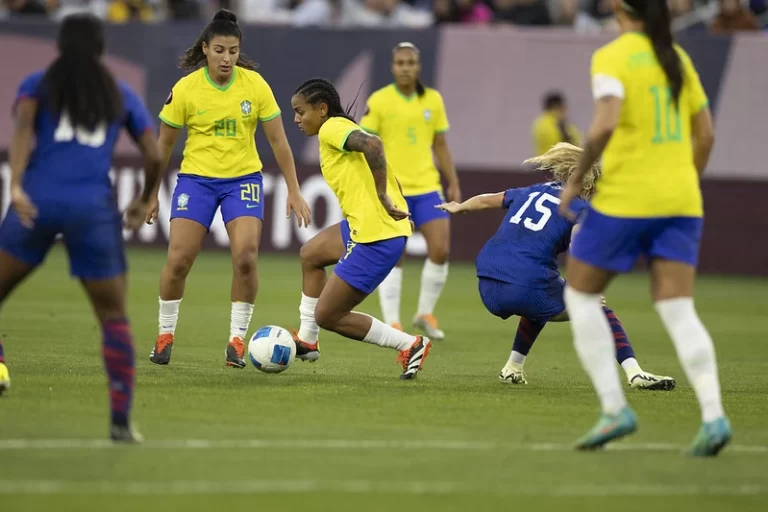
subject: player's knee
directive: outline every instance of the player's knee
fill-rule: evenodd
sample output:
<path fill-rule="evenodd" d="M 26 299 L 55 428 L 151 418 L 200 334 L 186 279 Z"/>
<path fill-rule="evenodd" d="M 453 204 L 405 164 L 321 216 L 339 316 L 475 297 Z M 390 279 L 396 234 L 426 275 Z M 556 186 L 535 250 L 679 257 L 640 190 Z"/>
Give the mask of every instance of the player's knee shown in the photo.
<path fill-rule="evenodd" d="M 333 331 L 339 316 L 337 312 L 333 311 L 331 307 L 326 307 L 323 303 L 318 303 L 314 312 L 317 325 L 322 329 Z"/>
<path fill-rule="evenodd" d="M 251 275 L 255 273 L 257 267 L 258 247 L 255 245 L 240 249 L 235 253 L 233 255 L 233 270 L 238 275 Z"/>
<path fill-rule="evenodd" d="M 441 244 L 441 245 L 428 249 L 428 256 L 429 260 L 438 265 L 442 265 L 448 262 L 449 254 L 449 248 L 446 246 Z"/>
<path fill-rule="evenodd" d="M 180 254 L 170 254 L 166 264 L 166 272 L 174 279 L 184 279 L 188 274 L 194 261 L 194 256 L 182 253 Z"/>
<path fill-rule="evenodd" d="M 315 266 L 316 261 L 317 259 L 314 244 L 308 243 L 302 246 L 300 250 L 300 259 L 303 266 Z"/>

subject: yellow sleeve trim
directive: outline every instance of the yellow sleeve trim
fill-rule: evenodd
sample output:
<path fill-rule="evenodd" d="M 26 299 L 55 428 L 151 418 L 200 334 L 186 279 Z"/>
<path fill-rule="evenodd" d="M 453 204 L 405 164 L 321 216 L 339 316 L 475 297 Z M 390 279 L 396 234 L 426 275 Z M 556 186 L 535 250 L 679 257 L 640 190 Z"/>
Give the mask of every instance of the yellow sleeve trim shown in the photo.
<path fill-rule="evenodd" d="M 708 99 L 704 101 L 694 113 L 696 114 L 709 107 L 709 103 Z"/>
<path fill-rule="evenodd" d="M 183 128 L 183 125 L 181 125 L 174 123 L 170 121 L 162 115 L 159 115 L 160 120 L 166 124 L 174 128 L 179 129 Z"/>
<path fill-rule="evenodd" d="M 435 130 L 435 133 L 438 134 L 443 134 L 448 132 L 449 130 L 449 128 L 447 128 L 443 129 Z"/>
<path fill-rule="evenodd" d="M 276 118 L 277 117 L 281 115 L 281 111 L 278 110 L 276 113 L 270 116 L 263 118 L 258 119 L 262 122 L 266 122 Z"/>

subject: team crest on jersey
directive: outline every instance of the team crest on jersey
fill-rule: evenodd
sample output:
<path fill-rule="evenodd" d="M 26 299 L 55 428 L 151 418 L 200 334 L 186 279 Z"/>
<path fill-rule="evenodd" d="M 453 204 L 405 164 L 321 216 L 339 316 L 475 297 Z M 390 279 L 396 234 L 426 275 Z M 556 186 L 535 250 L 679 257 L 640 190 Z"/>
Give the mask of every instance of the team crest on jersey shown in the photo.
<path fill-rule="evenodd" d="M 185 193 L 183 193 L 178 196 L 177 203 L 177 210 L 181 211 L 186 210 L 187 210 L 187 206 L 189 201 L 189 196 Z"/>
<path fill-rule="evenodd" d="M 430 121 L 432 117 L 432 113 L 430 109 L 425 109 L 423 112 L 423 116 L 425 121 Z"/>
<path fill-rule="evenodd" d="M 252 109 L 251 101 L 245 100 L 240 103 L 241 113 L 245 116 L 251 115 Z"/>

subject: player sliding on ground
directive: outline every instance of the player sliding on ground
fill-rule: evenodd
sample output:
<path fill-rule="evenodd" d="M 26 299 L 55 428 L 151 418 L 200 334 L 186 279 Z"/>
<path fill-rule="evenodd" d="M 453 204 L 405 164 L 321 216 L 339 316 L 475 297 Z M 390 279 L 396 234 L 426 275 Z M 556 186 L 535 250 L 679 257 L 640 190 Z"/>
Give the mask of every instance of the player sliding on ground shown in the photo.
<path fill-rule="evenodd" d="M 497 232 L 485 245 L 476 259 L 476 264 L 480 295 L 488 311 L 504 320 L 514 315 L 521 316 L 509 361 L 501 371 L 499 378 L 504 383 L 527 384 L 523 366 L 526 358 L 539 334 L 548 322 L 560 322 L 569 320 L 563 296 L 565 281 L 558 272 L 557 256 L 568 249 L 575 223 L 558 214 L 559 197 L 564 183 L 575 168 L 582 149 L 567 143 L 559 143 L 542 156 L 525 161 L 553 174 L 555 181 L 501 192 L 476 196 L 460 204 L 454 202 L 441 204 L 436 207 L 452 214 L 489 209 L 504 209 L 508 210 Z M 612 328 L 617 358 L 626 374 L 629 385 L 634 389 L 657 390 L 673 390 L 676 381 L 671 377 L 659 376 L 643 371 L 636 358 L 628 337 L 619 319 L 611 309 L 603 304 L 602 309 Z M 595 181 L 600 172 L 599 166 L 594 164 L 585 178 L 580 196 L 573 204 L 574 210 L 583 211 L 595 190 Z"/>
<path fill-rule="evenodd" d="M 318 344 L 319 328 L 330 330 L 346 337 L 399 351 L 398 361 L 404 366 L 400 379 L 412 379 L 419 373 L 430 350 L 431 342 L 427 337 L 409 335 L 368 315 L 351 311 L 375 289 L 398 263 L 412 230 L 406 203 L 394 174 L 388 167 L 381 139 L 363 131 L 342 108 L 338 92 L 330 82 L 322 79 L 311 79 L 300 85 L 291 100 L 296 122 L 306 136 L 318 136 L 322 175 L 339 200 L 345 220 L 324 230 L 303 246 L 300 253 L 302 266 L 303 290 L 300 311 L 301 326 L 296 336 L 297 358 L 314 362 L 320 355 Z M 334 273 L 327 279 L 325 268 L 336 263 Z"/>
<path fill-rule="evenodd" d="M 575 348 L 599 396 L 602 415 L 596 426 L 577 442 L 578 449 L 594 449 L 637 430 L 636 415 L 628 405 L 608 353 L 611 331 L 600 310 L 600 297 L 616 274 L 629 272 L 641 254 L 650 262 L 651 291 L 655 306 L 675 346 L 681 363 L 699 401 L 703 424 L 689 451 L 694 456 L 714 456 L 732 439 L 731 427 L 723 408 L 713 341 L 698 316 L 692 299 L 703 222 L 703 207 L 699 183 L 714 143 L 714 129 L 706 95 L 689 55 L 673 41 L 667 0 L 614 0 L 613 5 L 623 35 L 595 52 L 592 59 L 593 119 L 580 162 L 561 193 L 561 213 L 569 216 L 595 162 L 602 156 L 603 168 L 595 195 L 572 247 L 568 263 L 569 281 L 564 294 L 570 315 Z"/>

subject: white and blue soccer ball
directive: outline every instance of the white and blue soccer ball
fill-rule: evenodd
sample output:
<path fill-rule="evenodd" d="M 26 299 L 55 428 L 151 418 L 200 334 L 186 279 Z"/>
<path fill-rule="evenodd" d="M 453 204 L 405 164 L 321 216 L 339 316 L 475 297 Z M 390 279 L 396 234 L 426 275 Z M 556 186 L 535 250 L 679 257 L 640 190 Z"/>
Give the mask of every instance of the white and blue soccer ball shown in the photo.
<path fill-rule="evenodd" d="M 296 353 L 296 346 L 292 336 L 287 330 L 278 326 L 270 325 L 258 329 L 250 339 L 248 347 L 248 356 L 254 367 L 265 373 L 279 373 L 284 371 L 293 363 Z"/>

